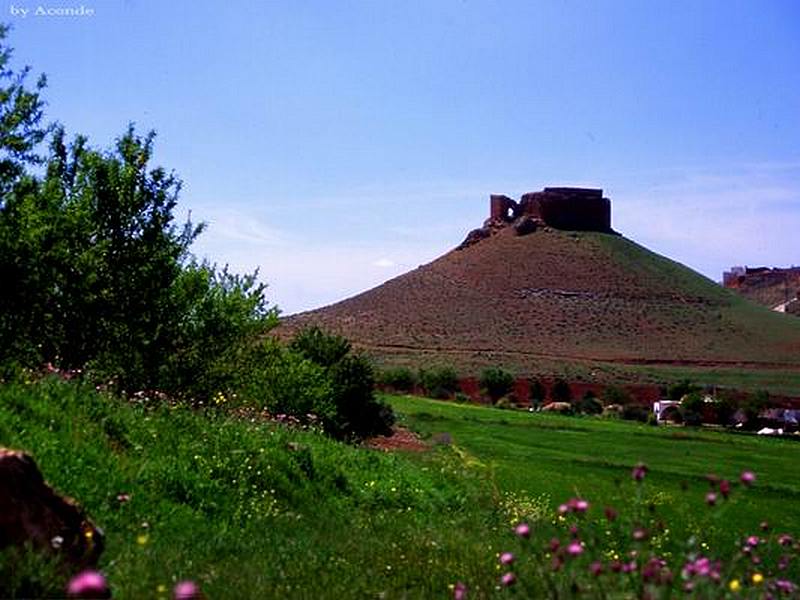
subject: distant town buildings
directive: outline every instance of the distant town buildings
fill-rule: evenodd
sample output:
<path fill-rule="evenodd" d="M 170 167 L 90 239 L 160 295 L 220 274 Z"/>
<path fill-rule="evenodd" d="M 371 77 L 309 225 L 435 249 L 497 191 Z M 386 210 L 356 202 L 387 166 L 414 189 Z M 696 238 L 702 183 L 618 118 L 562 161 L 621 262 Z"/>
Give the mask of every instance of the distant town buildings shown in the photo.
<path fill-rule="evenodd" d="M 774 311 L 800 315 L 800 267 L 796 266 L 785 268 L 735 266 L 723 273 L 723 286 L 737 291 L 749 299 L 766 306 Z"/>

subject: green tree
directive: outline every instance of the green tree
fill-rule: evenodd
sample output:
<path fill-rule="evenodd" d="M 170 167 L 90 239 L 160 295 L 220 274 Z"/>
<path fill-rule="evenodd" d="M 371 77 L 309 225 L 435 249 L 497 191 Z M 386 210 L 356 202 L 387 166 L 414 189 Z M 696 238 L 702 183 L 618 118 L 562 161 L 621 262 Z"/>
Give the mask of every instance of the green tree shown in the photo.
<path fill-rule="evenodd" d="M 459 389 L 459 385 L 458 374 L 454 368 L 447 366 L 443 366 L 437 367 L 435 366 L 427 369 L 420 369 L 419 376 L 419 380 L 427 396 L 434 398 L 443 399 L 451 398 Z"/>
<path fill-rule="evenodd" d="M 617 386 L 609 385 L 603 390 L 602 395 L 603 404 L 608 405 L 618 405 L 625 406 L 631 403 L 630 395 L 623 389 Z"/>
<path fill-rule="evenodd" d="M 547 396 L 545 386 L 537 379 L 529 380 L 529 400 L 533 406 L 538 406 L 543 403 Z"/>
<path fill-rule="evenodd" d="M 486 369 L 481 373 L 480 382 L 481 387 L 484 391 L 494 403 L 511 392 L 514 384 L 514 376 L 509 372 L 499 367 L 492 367 Z"/>
<path fill-rule="evenodd" d="M 684 396 L 701 391 L 700 387 L 694 384 L 687 378 L 668 387 L 667 395 L 670 400 L 677 401 L 681 400 Z"/>
<path fill-rule="evenodd" d="M 551 397 L 553 401 L 560 402 L 570 402 L 572 397 L 571 391 L 568 383 L 561 379 L 557 379 L 554 383 L 551 392 Z"/>
<path fill-rule="evenodd" d="M 19 70 L 12 69 L 10 64 L 13 51 L 5 42 L 9 29 L 8 25 L 0 25 L 0 194 L 6 195 L 25 173 L 27 166 L 41 163 L 41 158 L 36 152 L 36 148 L 46 137 L 49 127 L 43 123 L 43 111 L 45 103 L 40 94 L 46 86 L 46 78 L 41 74 L 31 90 L 26 85 L 31 69 L 27 66 Z"/>

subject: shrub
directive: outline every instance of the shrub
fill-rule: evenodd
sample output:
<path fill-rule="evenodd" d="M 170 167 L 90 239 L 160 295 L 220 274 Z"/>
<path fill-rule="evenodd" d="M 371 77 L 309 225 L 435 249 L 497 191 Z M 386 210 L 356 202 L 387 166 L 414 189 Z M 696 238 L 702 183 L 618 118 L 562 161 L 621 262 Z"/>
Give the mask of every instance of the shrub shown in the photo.
<path fill-rule="evenodd" d="M 604 404 L 607 405 L 618 405 L 625 406 L 631 403 L 631 397 L 625 390 L 617 386 L 610 385 L 604 389 L 601 396 Z"/>
<path fill-rule="evenodd" d="M 313 363 L 323 370 L 328 379 L 331 391 L 330 402 L 324 405 L 330 408 L 330 413 L 324 418 L 323 425 L 327 433 L 342 439 L 360 439 L 374 435 L 388 435 L 394 422 L 394 416 L 390 407 L 376 399 L 374 392 L 375 377 L 372 366 L 365 357 L 351 353 L 349 342 L 343 337 L 326 333 L 315 326 L 299 332 L 289 344 L 289 351 Z"/>
<path fill-rule="evenodd" d="M 683 396 L 681 403 L 681 414 L 685 425 L 697 426 L 701 425 L 703 421 L 704 405 L 704 398 L 699 392 L 695 391 Z"/>
<path fill-rule="evenodd" d="M 283 414 L 294 416 L 301 420 L 306 420 L 309 415 L 314 415 L 320 419 L 323 425 L 337 418 L 332 381 L 324 368 L 298 353 L 283 347 L 273 340 L 266 340 L 254 354 L 252 363 L 253 375 L 243 387 L 242 394 L 248 403 L 264 408 L 274 415 Z"/>
<path fill-rule="evenodd" d="M 379 382 L 383 385 L 396 391 L 407 392 L 412 392 L 417 383 L 417 378 L 414 372 L 410 369 L 406 367 L 397 367 L 383 370 L 380 374 L 379 378 Z"/>
<path fill-rule="evenodd" d="M 691 383 L 689 379 L 684 379 L 684 380 L 669 386 L 667 390 L 667 395 L 670 400 L 677 401 L 681 400 L 686 395 L 701 391 L 700 387 Z"/>
<path fill-rule="evenodd" d="M 571 402 L 572 397 L 570 388 L 568 383 L 561 379 L 557 379 L 554 383 L 551 392 L 551 399 L 556 402 Z"/>
<path fill-rule="evenodd" d="M 503 397 L 507 395 L 512 391 L 514 383 L 514 377 L 510 372 L 498 367 L 486 368 L 482 373 L 480 379 L 480 385 L 484 392 L 495 403 Z"/>
<path fill-rule="evenodd" d="M 371 365 L 364 356 L 348 354 L 330 368 L 336 412 L 336 416 L 327 430 L 336 437 L 360 439 L 374 435 L 389 435 L 394 421 L 394 416 L 390 407 L 376 399 L 374 395 L 374 373 Z"/>
<path fill-rule="evenodd" d="M 746 419 L 745 426 L 747 429 L 754 430 L 759 428 L 762 424 L 760 416 L 761 411 L 769 407 L 770 403 L 769 393 L 764 390 L 760 390 L 747 398 L 742 407 Z"/>
<path fill-rule="evenodd" d="M 602 404 L 591 391 L 587 391 L 581 400 L 577 404 L 577 411 L 581 413 L 595 415 L 602 414 L 603 410 L 603 406 Z"/>
<path fill-rule="evenodd" d="M 730 392 L 721 391 L 718 396 L 715 405 L 716 420 L 718 424 L 725 425 L 731 425 L 734 420 L 735 414 L 738 408 L 738 403 Z"/>
<path fill-rule="evenodd" d="M 639 405 L 631 404 L 623 405 L 623 409 L 621 413 L 621 418 L 628 420 L 633 420 L 641 422 L 647 422 L 650 412 L 647 408 Z"/>
<path fill-rule="evenodd" d="M 444 366 L 442 367 L 433 367 L 429 369 L 420 369 L 419 380 L 427 396 L 440 399 L 447 399 L 452 397 L 459 389 L 458 376 L 456 371 L 451 367 Z"/>
<path fill-rule="evenodd" d="M 529 380 L 529 398 L 531 405 L 538 406 L 543 403 L 547 396 L 545 386 L 537 379 Z"/>

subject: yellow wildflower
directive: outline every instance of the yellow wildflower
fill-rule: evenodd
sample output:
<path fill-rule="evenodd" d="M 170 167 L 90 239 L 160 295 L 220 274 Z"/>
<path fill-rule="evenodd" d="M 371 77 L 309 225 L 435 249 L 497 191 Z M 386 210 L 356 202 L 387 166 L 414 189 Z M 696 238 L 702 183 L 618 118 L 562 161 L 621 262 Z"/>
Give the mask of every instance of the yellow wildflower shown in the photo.
<path fill-rule="evenodd" d="M 764 578 L 762 574 L 757 572 L 752 575 L 752 582 L 755 584 L 759 584 L 763 582 Z"/>
<path fill-rule="evenodd" d="M 738 579 L 734 579 L 729 582 L 729 586 L 728 586 L 731 592 L 737 592 L 741 589 L 741 585 L 739 580 Z"/>

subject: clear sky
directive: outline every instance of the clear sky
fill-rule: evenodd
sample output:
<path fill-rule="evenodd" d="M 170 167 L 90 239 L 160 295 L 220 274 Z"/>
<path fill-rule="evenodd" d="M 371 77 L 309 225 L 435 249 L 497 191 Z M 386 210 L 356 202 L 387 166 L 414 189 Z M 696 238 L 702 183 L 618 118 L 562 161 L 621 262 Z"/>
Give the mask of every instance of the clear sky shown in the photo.
<path fill-rule="evenodd" d="M 109 147 L 130 122 L 158 132 L 157 161 L 184 179 L 181 207 L 210 226 L 195 248 L 196 253 L 244 272 L 259 267 L 271 299 L 287 314 L 345 298 L 436 257 L 455 246 L 487 217 L 490 192 L 515 196 L 550 185 L 602 186 L 612 201 L 612 225 L 624 235 L 720 281 L 722 270 L 734 264 L 800 265 L 800 1 L 579 1 L 373 0 L 369 1 L 145 0 L 0 0 L 17 66 L 27 64 L 48 75 L 48 115 L 74 133 L 86 133 L 96 147 Z M 81 7 L 94 13 L 72 16 L 36 15 L 37 8 Z"/>

